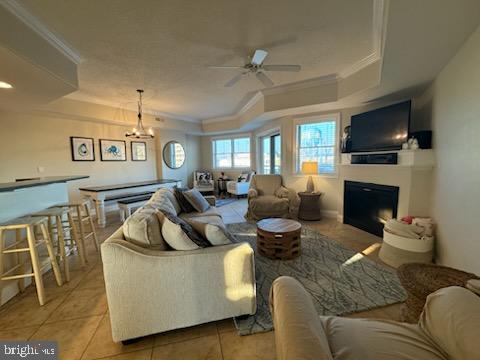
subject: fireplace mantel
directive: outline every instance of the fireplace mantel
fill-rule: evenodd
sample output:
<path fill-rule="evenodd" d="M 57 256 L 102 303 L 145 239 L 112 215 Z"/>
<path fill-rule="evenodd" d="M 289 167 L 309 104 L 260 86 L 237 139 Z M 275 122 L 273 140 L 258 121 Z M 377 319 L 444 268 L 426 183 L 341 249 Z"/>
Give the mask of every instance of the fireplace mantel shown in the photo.
<path fill-rule="evenodd" d="M 420 166 L 417 162 L 417 165 L 392 165 L 346 164 L 342 166 L 339 173 L 340 187 L 340 193 L 344 195 L 344 181 L 352 181 L 399 187 L 398 212 L 398 218 L 406 215 L 425 216 L 430 216 L 430 203 L 431 181 L 433 165 L 429 166 Z M 342 199 L 339 213 L 343 215 L 344 206 Z M 338 221 L 343 222 L 343 216 L 339 214 Z"/>
<path fill-rule="evenodd" d="M 434 150 L 430 149 L 419 149 L 417 150 L 405 150 L 391 151 L 369 152 L 364 152 L 341 154 L 340 162 L 340 166 L 367 167 L 380 167 L 401 168 L 403 167 L 425 169 L 433 169 L 435 162 Z M 352 154 L 356 155 L 371 154 L 385 154 L 388 153 L 398 153 L 398 164 L 391 165 L 379 164 L 351 164 L 351 158 Z"/>

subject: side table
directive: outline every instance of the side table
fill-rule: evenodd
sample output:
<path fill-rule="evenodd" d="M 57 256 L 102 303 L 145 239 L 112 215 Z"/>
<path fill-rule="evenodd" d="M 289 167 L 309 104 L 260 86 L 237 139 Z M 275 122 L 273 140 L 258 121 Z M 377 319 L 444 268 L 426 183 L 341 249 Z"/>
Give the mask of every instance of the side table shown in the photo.
<path fill-rule="evenodd" d="M 311 192 L 313 193 L 305 192 L 299 192 L 298 194 L 300 198 L 300 203 L 298 215 L 298 218 L 302 220 L 306 220 L 310 221 L 321 220 L 320 198 L 322 194 L 321 192 Z"/>
<path fill-rule="evenodd" d="M 223 198 L 227 196 L 227 182 L 232 180 L 228 179 L 217 179 L 217 184 L 218 194 L 220 198 Z"/>
<path fill-rule="evenodd" d="M 279 218 L 268 218 L 257 222 L 257 249 L 259 254 L 268 258 L 276 260 L 290 260 L 300 255 L 301 249 L 301 224 L 295 220 Z"/>

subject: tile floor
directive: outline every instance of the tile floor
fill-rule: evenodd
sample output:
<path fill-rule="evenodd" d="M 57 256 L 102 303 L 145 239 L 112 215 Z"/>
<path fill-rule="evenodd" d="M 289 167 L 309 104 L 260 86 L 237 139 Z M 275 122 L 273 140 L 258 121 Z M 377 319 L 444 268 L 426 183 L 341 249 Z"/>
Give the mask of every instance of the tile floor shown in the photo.
<path fill-rule="evenodd" d="M 111 338 L 106 298 L 104 287 L 102 265 L 92 245 L 88 247 L 89 257 L 89 264 L 82 269 L 76 256 L 70 257 L 71 267 L 71 282 L 58 288 L 51 273 L 45 276 L 46 291 L 49 301 L 45 306 L 39 307 L 34 287 L 30 287 L 22 294 L 17 296 L 0 308 L 0 339 L 46 339 L 59 341 L 60 359 L 98 359 L 139 360 L 162 359 L 174 360 L 179 359 L 223 359 L 227 360 L 242 359 L 275 359 L 274 332 L 239 337 L 235 331 L 232 320 L 225 320 L 147 337 L 136 343 L 126 346 L 114 343 Z M 309 226 L 349 247 L 355 249 L 378 262 L 378 246 L 379 238 L 352 227 L 339 223 L 332 219 L 325 219 L 317 222 L 308 222 Z M 243 215 L 247 206 L 246 200 L 242 199 L 221 207 L 220 209 L 225 221 L 229 223 L 244 221 Z M 400 312 L 399 304 L 352 315 L 358 317 L 384 318 L 398 320 Z M 97 230 L 100 241 L 104 240 L 120 226 L 117 215 L 114 213 L 109 215 L 109 224 L 106 228 Z"/>

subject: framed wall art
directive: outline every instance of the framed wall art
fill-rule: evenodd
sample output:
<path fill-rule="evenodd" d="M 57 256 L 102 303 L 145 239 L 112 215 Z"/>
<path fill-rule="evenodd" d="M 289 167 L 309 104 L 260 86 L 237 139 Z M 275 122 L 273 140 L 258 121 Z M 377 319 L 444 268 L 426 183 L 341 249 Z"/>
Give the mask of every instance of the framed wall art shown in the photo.
<path fill-rule="evenodd" d="M 94 140 L 93 138 L 79 137 L 75 137 L 71 136 L 70 139 L 72 161 L 95 161 Z"/>
<path fill-rule="evenodd" d="M 146 142 L 131 141 L 131 153 L 132 161 L 146 161 L 147 159 Z"/>
<path fill-rule="evenodd" d="M 122 140 L 116 140 L 100 139 L 99 141 L 100 147 L 100 151 L 101 161 L 126 161 L 126 142 Z"/>

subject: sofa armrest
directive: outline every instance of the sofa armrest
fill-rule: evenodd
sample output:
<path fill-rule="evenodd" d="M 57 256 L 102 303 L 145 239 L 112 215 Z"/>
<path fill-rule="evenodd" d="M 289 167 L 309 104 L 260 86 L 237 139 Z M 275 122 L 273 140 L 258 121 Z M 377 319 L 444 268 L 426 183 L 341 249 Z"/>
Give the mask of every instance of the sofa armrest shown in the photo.
<path fill-rule="evenodd" d="M 210 205 L 211 206 L 216 206 L 216 197 L 212 195 L 206 195 L 208 196 L 204 196 L 204 197 Z"/>
<path fill-rule="evenodd" d="M 276 355 L 279 360 L 295 359 L 316 360 L 333 360 L 325 331 L 310 296 L 298 281 L 290 277 L 283 276 L 276 279 L 272 284 L 270 291 L 270 308 L 274 324 L 275 331 Z"/>
<path fill-rule="evenodd" d="M 258 193 L 256 189 L 250 188 L 247 195 L 248 199 L 250 199 L 258 197 Z"/>
<path fill-rule="evenodd" d="M 157 251 L 140 247 L 123 240 L 109 238 L 101 247 L 107 296 L 111 322 L 113 340 L 117 342 L 156 333 L 236 316 L 256 313 L 256 299 L 253 249 L 246 243 L 239 243 L 188 251 Z"/>

